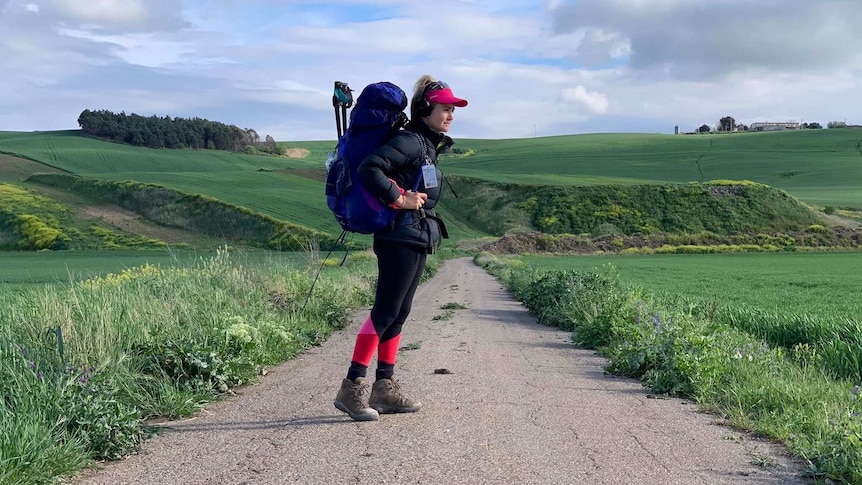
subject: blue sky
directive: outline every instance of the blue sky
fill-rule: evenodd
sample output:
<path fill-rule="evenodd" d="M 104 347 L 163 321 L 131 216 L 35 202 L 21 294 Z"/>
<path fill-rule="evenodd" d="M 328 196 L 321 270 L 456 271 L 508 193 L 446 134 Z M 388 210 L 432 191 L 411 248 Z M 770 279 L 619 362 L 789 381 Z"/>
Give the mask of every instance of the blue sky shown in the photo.
<path fill-rule="evenodd" d="M 862 125 L 862 3 L 855 0 L 447 0 L 427 2 L 396 0 L 347 0 L 336 2 L 281 0 L 0 0 L 0 130 L 27 131 L 77 128 L 77 117 L 83 109 L 105 109 L 149 116 L 200 117 L 257 130 L 278 140 L 315 140 L 336 138 L 330 91 L 335 80 L 348 82 L 357 92 L 369 82 L 392 81 L 409 93 L 417 77 L 427 73 L 447 82 L 471 105 L 457 111 L 451 134 L 456 137 L 505 138 L 601 132 L 672 132 L 676 124 L 685 132 L 729 115 L 746 125 L 758 121 L 843 121 Z"/>

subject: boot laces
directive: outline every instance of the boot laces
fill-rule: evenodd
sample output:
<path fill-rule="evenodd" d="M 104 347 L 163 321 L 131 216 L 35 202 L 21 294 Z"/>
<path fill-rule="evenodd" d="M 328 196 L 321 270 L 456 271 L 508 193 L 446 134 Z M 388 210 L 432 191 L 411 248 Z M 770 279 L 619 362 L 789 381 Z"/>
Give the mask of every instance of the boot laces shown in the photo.
<path fill-rule="evenodd" d="M 367 392 L 366 386 L 362 385 L 358 385 L 354 384 L 351 388 L 352 397 L 354 401 L 364 407 L 368 407 L 366 404 L 367 400 L 365 396 Z"/>
<path fill-rule="evenodd" d="M 400 385 L 399 381 L 393 378 L 389 380 L 389 386 L 391 390 L 390 396 L 394 399 L 392 400 L 399 405 L 407 405 L 411 402 L 401 392 Z"/>
<path fill-rule="evenodd" d="M 393 378 L 389 380 L 390 382 L 390 387 L 395 394 L 396 392 L 399 396 L 400 394 L 400 383 L 395 379 Z"/>

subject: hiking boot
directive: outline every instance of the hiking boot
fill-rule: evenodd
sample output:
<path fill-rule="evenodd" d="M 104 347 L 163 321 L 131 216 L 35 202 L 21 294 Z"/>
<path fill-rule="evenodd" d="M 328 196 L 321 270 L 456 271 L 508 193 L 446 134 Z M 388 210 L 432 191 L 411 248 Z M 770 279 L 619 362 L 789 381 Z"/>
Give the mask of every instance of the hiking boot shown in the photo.
<path fill-rule="evenodd" d="M 367 388 L 362 377 L 357 377 L 353 382 L 345 378 L 333 403 L 335 407 L 341 411 L 346 413 L 353 419 L 359 421 L 371 421 L 378 420 L 379 416 L 377 411 L 368 406 Z"/>
<path fill-rule="evenodd" d="M 394 377 L 390 379 L 379 379 L 373 384 L 371 395 L 369 401 L 369 405 L 381 414 L 392 413 L 409 413 L 418 411 L 421 407 L 421 403 L 408 399 L 402 395 L 399 382 Z"/>

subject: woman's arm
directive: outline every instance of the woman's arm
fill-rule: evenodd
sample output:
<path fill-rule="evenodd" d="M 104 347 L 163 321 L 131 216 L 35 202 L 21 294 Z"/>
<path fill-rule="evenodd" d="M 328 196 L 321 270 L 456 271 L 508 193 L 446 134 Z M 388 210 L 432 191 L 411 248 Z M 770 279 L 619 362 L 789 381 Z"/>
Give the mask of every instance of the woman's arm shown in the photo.
<path fill-rule="evenodd" d="M 360 180 L 370 192 L 387 204 L 393 204 L 403 208 L 405 200 L 413 192 L 404 192 L 408 187 L 401 188 L 395 180 L 395 175 L 406 167 L 413 165 L 418 157 L 419 144 L 414 135 L 399 133 L 388 142 L 377 149 L 359 165 L 358 172 Z"/>

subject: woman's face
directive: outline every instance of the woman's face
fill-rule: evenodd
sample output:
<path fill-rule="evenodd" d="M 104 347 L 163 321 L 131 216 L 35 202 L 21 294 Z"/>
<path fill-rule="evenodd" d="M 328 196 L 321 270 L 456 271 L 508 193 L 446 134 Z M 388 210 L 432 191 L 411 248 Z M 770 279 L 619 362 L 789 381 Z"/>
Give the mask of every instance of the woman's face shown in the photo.
<path fill-rule="evenodd" d="M 434 104 L 431 113 L 425 120 L 430 129 L 439 133 L 445 133 L 449 131 L 450 125 L 454 118 L 455 106 L 450 104 Z"/>

